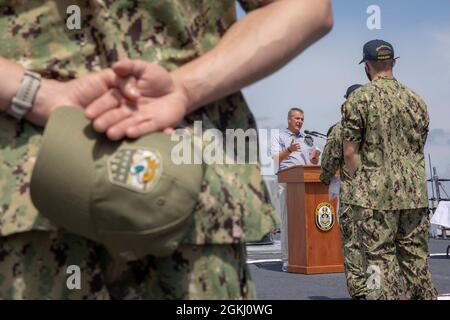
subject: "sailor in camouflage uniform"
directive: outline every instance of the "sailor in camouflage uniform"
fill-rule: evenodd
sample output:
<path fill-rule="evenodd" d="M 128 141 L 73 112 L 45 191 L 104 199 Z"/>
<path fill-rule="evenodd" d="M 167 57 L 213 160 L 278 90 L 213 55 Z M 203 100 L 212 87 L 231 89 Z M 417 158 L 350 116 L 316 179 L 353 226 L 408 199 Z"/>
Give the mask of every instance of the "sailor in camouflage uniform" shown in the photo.
<path fill-rule="evenodd" d="M 353 220 L 351 206 L 342 201 L 341 196 L 339 202 L 339 223 L 343 248 L 344 268 L 347 282 L 347 286 L 350 296 L 355 299 L 360 299 L 365 297 L 366 279 L 364 271 L 362 267 L 362 257 L 360 251 L 360 246 L 357 238 L 356 225 Z M 321 160 L 321 169 L 320 180 L 328 186 L 338 170 L 340 171 L 340 195 L 348 192 L 349 177 L 344 165 L 343 153 L 342 126 L 339 121 L 328 130 L 327 137 L 327 141 L 324 148 Z M 348 87 L 345 97 L 346 99 L 362 85 L 356 84 Z"/>
<path fill-rule="evenodd" d="M 353 93 L 343 106 L 342 119 L 345 164 L 351 178 L 350 189 L 342 195 L 342 201 L 350 205 L 357 224 L 358 238 L 362 246 L 364 268 L 367 279 L 367 299 L 400 299 L 400 276 L 404 276 L 406 297 L 412 299 L 436 299 L 437 293 L 434 287 L 428 265 L 428 250 L 429 220 L 424 155 L 424 147 L 428 133 L 429 119 L 426 105 L 420 97 L 393 77 L 392 69 L 395 63 L 393 46 L 384 41 L 374 40 L 365 44 L 363 60 L 370 82 Z"/>
<path fill-rule="evenodd" d="M 0 86 L 0 214 L 0 298 L 18 299 L 242 299 L 256 297 L 246 264 L 245 241 L 257 241 L 274 229 L 275 216 L 260 176 L 259 164 L 235 165 L 208 165 L 205 170 L 203 186 L 194 215 L 191 229 L 182 245 L 169 257 L 148 257 L 139 261 L 125 262 L 112 260 L 103 247 L 86 239 L 57 228 L 36 211 L 31 202 L 29 194 L 29 183 L 32 170 L 42 138 L 42 127 L 52 109 L 46 115 L 38 117 L 32 111 L 20 122 L 4 114 L 19 85 L 23 68 L 39 73 L 44 79 L 34 107 L 38 109 L 38 96 L 49 99 L 62 95 L 66 99 L 54 108 L 66 104 L 85 107 L 95 100 L 95 94 L 106 94 L 114 76 L 108 68 L 116 61 L 126 58 L 155 62 L 171 72 L 200 57 L 217 46 L 223 37 L 236 22 L 235 0 L 198 2 L 193 0 L 151 1 L 78 1 L 82 16 L 81 30 L 68 30 L 64 21 L 70 1 L 8 0 L 0 2 L 0 72 L 15 71 L 0 76 L 10 78 Z M 292 57 L 308 45 L 312 37 L 316 40 L 330 30 L 332 21 L 329 0 L 323 0 L 311 6 L 307 1 L 280 1 L 276 6 L 260 0 L 240 0 L 242 7 L 250 13 L 240 24 L 251 29 L 266 26 L 264 18 L 274 21 L 269 14 L 288 14 L 306 11 L 313 18 L 304 20 L 291 16 L 286 20 L 294 20 L 305 30 L 306 38 L 290 39 L 296 43 L 280 53 L 284 57 Z M 185 118 L 187 125 L 196 120 L 205 120 L 219 130 L 256 128 L 255 121 L 241 93 L 237 92 L 220 99 L 214 99 Z M 67 269 L 71 264 L 81 268 L 81 289 L 71 290 L 66 286 Z M 255 77 L 266 75 L 276 69 L 268 67 L 286 63 L 283 57 L 276 62 L 264 61 L 264 70 Z M 243 73 L 246 84 L 257 79 Z M 277 19 L 277 24 L 283 24 L 285 19 Z M 76 99 L 72 92 L 79 94 Z"/>

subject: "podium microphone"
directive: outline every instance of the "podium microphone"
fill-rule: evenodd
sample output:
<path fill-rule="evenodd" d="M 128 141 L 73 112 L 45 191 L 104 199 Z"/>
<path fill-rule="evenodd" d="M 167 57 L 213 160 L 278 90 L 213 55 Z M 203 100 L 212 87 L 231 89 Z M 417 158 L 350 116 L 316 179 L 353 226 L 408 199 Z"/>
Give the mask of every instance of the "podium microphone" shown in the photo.
<path fill-rule="evenodd" d="M 318 138 L 327 139 L 327 136 L 318 132 L 314 131 L 304 130 L 305 134 L 307 134 Z"/>

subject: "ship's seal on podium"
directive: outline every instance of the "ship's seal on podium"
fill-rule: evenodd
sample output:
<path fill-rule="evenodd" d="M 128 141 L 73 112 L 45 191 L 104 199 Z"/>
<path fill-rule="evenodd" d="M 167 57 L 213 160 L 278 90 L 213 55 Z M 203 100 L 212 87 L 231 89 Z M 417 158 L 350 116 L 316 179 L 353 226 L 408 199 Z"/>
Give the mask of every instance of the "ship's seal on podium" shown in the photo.
<path fill-rule="evenodd" d="M 315 219 L 316 225 L 320 230 L 325 231 L 329 231 L 333 228 L 335 221 L 335 213 L 332 204 L 331 204 L 327 202 L 322 202 L 317 205 L 315 213 Z"/>

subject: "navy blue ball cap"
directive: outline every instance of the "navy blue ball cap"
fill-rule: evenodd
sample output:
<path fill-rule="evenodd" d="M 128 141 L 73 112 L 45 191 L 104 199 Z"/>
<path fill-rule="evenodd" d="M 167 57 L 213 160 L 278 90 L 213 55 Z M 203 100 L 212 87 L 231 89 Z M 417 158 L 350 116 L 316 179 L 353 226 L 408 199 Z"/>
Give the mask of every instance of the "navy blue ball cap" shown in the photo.
<path fill-rule="evenodd" d="M 349 87 L 348 88 L 344 97 L 344 98 L 348 99 L 348 98 L 352 92 L 361 87 L 363 86 L 360 84 L 355 84 Z"/>
<path fill-rule="evenodd" d="M 376 39 L 377 40 L 372 40 L 366 43 L 363 48 L 363 58 L 360 62 L 360 64 L 366 61 L 381 61 L 394 60 L 398 58 L 394 58 L 394 50 L 393 46 L 389 43 L 385 41 Z"/>

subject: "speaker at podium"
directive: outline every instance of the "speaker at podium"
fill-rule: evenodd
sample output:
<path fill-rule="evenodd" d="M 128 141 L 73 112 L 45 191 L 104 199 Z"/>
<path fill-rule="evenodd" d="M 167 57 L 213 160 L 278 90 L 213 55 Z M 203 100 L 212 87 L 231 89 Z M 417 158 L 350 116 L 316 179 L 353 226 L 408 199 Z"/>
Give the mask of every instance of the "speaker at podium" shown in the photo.
<path fill-rule="evenodd" d="M 279 183 L 287 183 L 288 246 L 288 271 L 296 273 L 309 274 L 335 273 L 344 271 L 340 230 L 337 219 L 336 207 L 337 203 L 336 199 L 330 201 L 328 195 L 328 187 L 320 181 L 320 166 L 310 165 L 303 166 L 299 165 L 280 170 L 277 174 Z"/>

